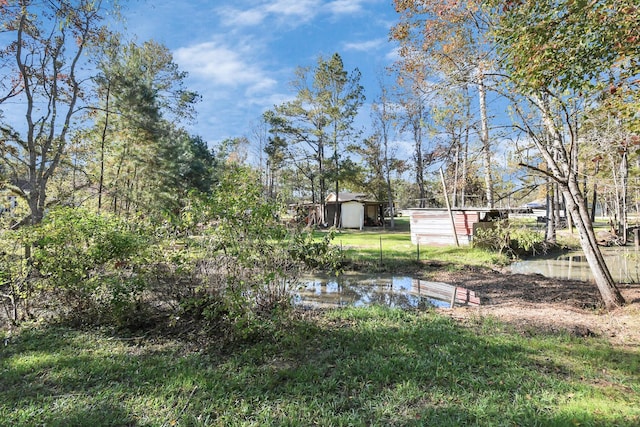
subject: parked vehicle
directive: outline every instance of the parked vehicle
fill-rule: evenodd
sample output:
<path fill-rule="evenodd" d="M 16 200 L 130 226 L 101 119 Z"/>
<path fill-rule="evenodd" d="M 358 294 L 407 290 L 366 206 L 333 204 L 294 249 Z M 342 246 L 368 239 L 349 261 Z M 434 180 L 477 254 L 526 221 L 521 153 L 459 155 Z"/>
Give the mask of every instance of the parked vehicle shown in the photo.
<path fill-rule="evenodd" d="M 386 207 L 384 211 L 384 216 L 387 217 L 391 217 L 392 215 L 395 217 L 401 217 L 403 213 L 395 208 Z"/>

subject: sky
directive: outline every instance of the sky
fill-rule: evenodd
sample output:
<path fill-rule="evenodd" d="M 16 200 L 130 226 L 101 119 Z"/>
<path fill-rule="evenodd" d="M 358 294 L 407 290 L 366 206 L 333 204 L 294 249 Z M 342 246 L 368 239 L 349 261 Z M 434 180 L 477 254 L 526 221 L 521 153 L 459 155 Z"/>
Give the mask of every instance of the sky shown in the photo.
<path fill-rule="evenodd" d="M 200 136 L 211 145 L 232 137 L 249 136 L 263 112 L 294 97 L 295 93 L 290 87 L 297 66 L 315 66 L 319 56 L 328 57 L 337 52 L 341 55 L 346 71 L 351 72 L 357 67 L 362 74 L 361 81 L 367 99 L 358 121 L 363 127 L 369 116 L 370 102 L 374 101 L 379 91 L 379 77 L 395 58 L 394 44 L 389 41 L 389 30 L 398 20 L 391 0 L 196 0 L 177 2 L 173 0 L 135 0 L 127 3 L 123 11 L 128 33 L 140 42 L 152 39 L 163 44 L 173 52 L 175 64 L 188 73 L 186 86 L 202 95 L 202 101 L 197 105 L 198 116 L 195 123 L 186 126 L 191 133 Z"/>

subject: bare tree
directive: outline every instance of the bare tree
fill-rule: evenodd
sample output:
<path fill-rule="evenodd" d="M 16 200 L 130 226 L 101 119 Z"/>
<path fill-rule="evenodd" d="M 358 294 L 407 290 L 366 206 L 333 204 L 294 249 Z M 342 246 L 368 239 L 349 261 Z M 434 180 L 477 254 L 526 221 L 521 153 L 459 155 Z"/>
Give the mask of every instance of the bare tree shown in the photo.
<path fill-rule="evenodd" d="M 86 59 L 83 54 L 89 46 L 104 39 L 106 28 L 100 25 L 102 2 L 94 0 L 63 0 L 55 2 L 34 2 L 26 0 L 20 0 L 11 4 L 3 3 L 0 15 L 2 25 L 13 37 L 12 41 L 2 52 L 2 64 L 6 78 L 11 84 L 2 86 L 4 93 L 0 95 L 0 107 L 10 99 L 13 112 L 21 107 L 24 120 L 20 123 L 0 122 L 0 131 L 4 142 L 2 159 L 11 174 L 14 192 L 27 201 L 31 214 L 26 222 L 37 224 L 42 220 L 47 202 L 48 183 L 55 173 L 63 158 L 73 126 L 89 81 L 83 69 Z"/>

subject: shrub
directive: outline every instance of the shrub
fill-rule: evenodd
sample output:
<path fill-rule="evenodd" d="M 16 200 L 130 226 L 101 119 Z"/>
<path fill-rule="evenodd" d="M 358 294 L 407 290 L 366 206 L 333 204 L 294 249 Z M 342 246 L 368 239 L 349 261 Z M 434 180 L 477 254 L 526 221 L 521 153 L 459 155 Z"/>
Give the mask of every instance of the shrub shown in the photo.
<path fill-rule="evenodd" d="M 175 215 L 172 222 L 146 224 L 78 208 L 60 208 L 50 211 L 39 226 L 23 228 L 19 245 L 25 243 L 32 248 L 29 262 L 16 265 L 0 275 L 1 283 L 15 283 L 23 301 L 35 301 L 52 313 L 71 316 L 83 322 L 108 323 L 117 326 L 145 326 L 150 318 L 160 320 L 159 315 L 177 326 L 208 333 L 213 331 L 230 339 L 246 339 L 274 328 L 290 309 L 303 271 L 311 268 L 336 269 L 340 260 L 336 248 L 331 247 L 332 232 L 319 240 L 306 230 L 288 227 L 279 219 L 284 207 L 276 201 L 264 199 L 259 181 L 250 170 L 229 166 L 211 194 L 191 194 L 181 215 Z"/>
<path fill-rule="evenodd" d="M 40 225 L 31 230 L 32 262 L 38 273 L 38 287 L 46 296 L 51 298 L 51 305 L 62 313 L 94 320 L 108 320 L 118 323 L 131 321 L 132 311 L 145 288 L 146 280 L 144 275 L 149 238 L 141 227 L 113 216 L 91 212 L 83 208 L 58 208 L 49 213 Z"/>
<path fill-rule="evenodd" d="M 187 239 L 189 246 L 179 250 L 196 254 L 193 273 L 189 284 L 176 293 L 182 316 L 205 323 L 212 330 L 232 332 L 231 336 L 246 339 L 266 329 L 273 322 L 278 322 L 291 307 L 294 294 L 299 284 L 302 271 L 311 268 L 330 268 L 338 258 L 330 248 L 330 236 L 317 242 L 311 233 L 301 229 L 288 227 L 280 219 L 283 206 L 276 201 L 264 199 L 259 180 L 248 170 L 238 167 L 232 167 L 223 175 L 212 195 L 202 195 L 195 201 L 188 204 L 188 210 L 183 216 L 185 224 L 178 227 L 183 230 L 199 230 L 200 235 Z M 193 227 L 197 223 L 207 223 L 209 227 Z"/>
<path fill-rule="evenodd" d="M 474 246 L 497 251 L 515 257 L 540 253 L 546 250 L 543 234 L 535 230 L 529 229 L 525 227 L 515 226 L 507 220 L 500 220 L 492 223 L 492 227 L 480 228 L 476 229 L 473 240 Z"/>
<path fill-rule="evenodd" d="M 25 317 L 29 316 L 29 304 L 31 293 L 31 286 L 29 286 L 30 267 L 24 258 L 23 253 L 24 244 L 21 237 L 21 233 L 13 231 L 6 231 L 2 233 L 1 239 L 3 248 L 0 252 L 0 302 L 7 318 L 11 322 L 15 324 Z"/>
<path fill-rule="evenodd" d="M 546 252 L 547 248 L 544 238 L 544 234 L 538 231 L 523 227 L 512 227 L 509 231 L 510 248 L 518 254 L 521 255 L 535 255 L 538 253 L 542 253 Z"/>

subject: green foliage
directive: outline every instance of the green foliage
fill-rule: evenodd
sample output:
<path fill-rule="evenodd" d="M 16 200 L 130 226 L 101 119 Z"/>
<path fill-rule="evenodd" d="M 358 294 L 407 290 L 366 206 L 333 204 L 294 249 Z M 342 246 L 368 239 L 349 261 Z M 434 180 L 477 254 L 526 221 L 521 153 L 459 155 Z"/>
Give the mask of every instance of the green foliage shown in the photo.
<path fill-rule="evenodd" d="M 271 127 L 270 132 L 277 138 L 272 140 L 267 152 L 274 167 L 278 164 L 280 153 L 288 152 L 292 155 L 297 167 L 304 176 L 307 193 L 319 192 L 311 195 L 313 200 L 324 200 L 330 180 L 337 185 L 338 181 L 349 180 L 353 175 L 352 163 L 345 162 L 345 146 L 347 142 L 354 139 L 357 134 L 353 124 L 357 114 L 364 101 L 364 89 L 360 84 L 361 75 L 358 69 L 348 73 L 339 54 L 335 53 L 329 58 L 319 57 L 315 68 L 301 67 L 296 70 L 296 78 L 291 84 L 297 91 L 295 99 L 277 106 L 264 114 L 264 120 Z"/>
<path fill-rule="evenodd" d="M 177 176 L 180 178 L 178 184 L 182 188 L 181 195 L 186 193 L 185 189 L 189 190 L 194 189 L 205 193 L 210 192 L 214 181 L 213 170 L 216 162 L 211 151 L 208 149 L 207 144 L 201 137 L 183 135 L 180 139 L 181 144 L 176 151 L 179 160 L 177 163 Z"/>
<path fill-rule="evenodd" d="M 29 301 L 31 294 L 31 287 L 29 281 L 31 267 L 24 258 L 23 253 L 24 242 L 22 237 L 24 233 L 12 231 L 2 231 L 0 239 L 3 248 L 0 252 L 0 304 L 9 320 L 13 323 L 18 323 L 24 312 L 28 310 L 28 306 L 25 306 L 24 302 Z"/>
<path fill-rule="evenodd" d="M 247 339 L 258 334 L 273 321 L 277 321 L 279 313 L 288 311 L 292 306 L 293 292 L 298 288 L 301 272 L 310 268 L 336 268 L 337 253 L 330 246 L 331 235 L 318 242 L 311 234 L 297 227 L 290 227 L 279 218 L 284 206 L 263 196 L 259 177 L 251 170 L 236 164 L 227 165 L 212 194 L 195 194 L 181 214 L 182 222 L 178 228 L 186 235 L 191 235 L 184 251 L 193 254 L 194 262 L 184 264 L 191 277 L 187 285 L 176 294 L 182 317 L 196 319 L 212 330 L 229 332 L 227 338 Z"/>
<path fill-rule="evenodd" d="M 4 103 L 11 99 L 11 110 L 15 112 L 10 118 L 0 114 L 0 163 L 7 173 L 9 179 L 27 199 L 30 212 L 29 220 L 33 224 L 40 223 L 47 205 L 49 187 L 65 157 L 70 139 L 70 131 L 82 119 L 77 119 L 80 113 L 86 109 L 83 99 L 91 90 L 91 80 L 85 66 L 92 61 L 82 59 L 90 48 L 104 39 L 107 31 L 103 17 L 114 10 L 114 2 L 98 2 L 91 0 L 75 0 L 50 3 L 14 2 L 3 1 L 1 5 L 0 20 L 3 36 L 3 59 L 0 65 L 3 82 L 0 86 L 0 106 L 5 109 Z M 10 84 L 4 83 L 8 77 L 14 81 Z"/>
<path fill-rule="evenodd" d="M 537 90 L 546 88 L 571 89 L 578 91 L 601 90 L 600 82 L 615 78 L 622 82 L 626 79 L 636 80 L 640 66 L 637 53 L 639 38 L 637 31 L 640 21 L 637 0 L 624 0 L 613 2 L 593 2 L 566 0 L 554 2 L 533 0 L 529 1 L 488 1 L 493 16 L 495 40 L 508 70 L 522 85 Z"/>
<path fill-rule="evenodd" d="M 101 45 L 103 55 L 98 65 L 99 75 L 95 77 L 101 110 L 91 112 L 96 125 L 81 141 L 89 140 L 93 149 L 88 156 L 88 171 L 99 183 L 99 202 L 101 209 L 108 207 L 112 212 L 156 214 L 160 211 L 174 212 L 178 210 L 186 192 L 195 189 L 205 192 L 209 191 L 212 183 L 213 158 L 202 138 L 189 135 L 178 125 L 178 119 L 192 117 L 198 96 L 184 89 L 185 73 L 180 71 L 174 62 L 170 51 L 164 46 L 152 41 L 139 44 L 133 43 L 123 44 L 116 36 Z"/>
<path fill-rule="evenodd" d="M 475 231 L 473 238 L 473 244 L 475 247 L 488 249 L 497 251 L 502 253 L 509 249 L 508 227 L 507 223 L 500 221 L 496 221 L 495 223 L 491 223 L 491 227 L 479 228 Z"/>
<path fill-rule="evenodd" d="M 140 268 L 145 264 L 145 253 L 150 241 L 142 228 L 118 218 L 102 214 L 97 214 L 81 208 L 59 208 L 50 212 L 40 225 L 30 230 L 28 244 L 32 245 L 32 264 L 37 274 L 37 289 L 51 298 L 50 305 L 76 317 L 94 315 L 117 321 L 124 321 L 123 317 L 129 316 L 145 287 L 144 271 Z"/>
<path fill-rule="evenodd" d="M 331 230 L 319 239 L 311 232 L 301 232 L 293 234 L 292 237 L 289 252 L 293 259 L 301 261 L 311 269 L 327 269 L 330 271 L 339 271 L 341 264 L 341 257 L 340 252 L 337 247 L 331 245 L 336 235 L 335 230 Z"/>
<path fill-rule="evenodd" d="M 70 316 L 85 323 L 109 323 L 117 326 L 144 327 L 153 319 L 172 318 L 174 326 L 187 321 L 201 330 L 215 333 L 228 339 L 248 339 L 262 333 L 270 325 L 275 325 L 292 306 L 292 299 L 302 271 L 312 268 L 337 269 L 339 260 L 336 249 L 330 246 L 331 233 L 319 241 L 299 227 L 292 227 L 280 219 L 281 205 L 262 196 L 260 179 L 253 171 L 235 164 L 227 164 L 219 176 L 219 180 L 211 193 L 191 192 L 181 213 L 164 222 L 146 221 L 140 218 L 134 223 L 109 214 L 98 214 L 83 208 L 60 208 L 50 211 L 40 225 L 10 234 L 16 248 L 29 247 L 31 253 L 28 257 L 16 250 L 0 259 L 3 268 L 0 276 L 5 305 L 12 313 L 19 304 L 35 306 L 41 313 Z"/>
<path fill-rule="evenodd" d="M 496 221 L 491 222 L 489 227 L 477 229 L 474 234 L 473 243 L 475 247 L 484 248 L 493 250 L 513 256 L 532 255 L 546 251 L 544 235 L 538 231 L 523 227 L 519 225 L 515 225 L 507 220 Z"/>
<path fill-rule="evenodd" d="M 511 227 L 509 234 L 510 245 L 511 249 L 519 253 L 523 252 L 528 255 L 536 255 L 536 253 L 540 253 L 545 251 L 546 247 L 544 239 L 544 234 L 538 231 L 523 227 Z"/>

